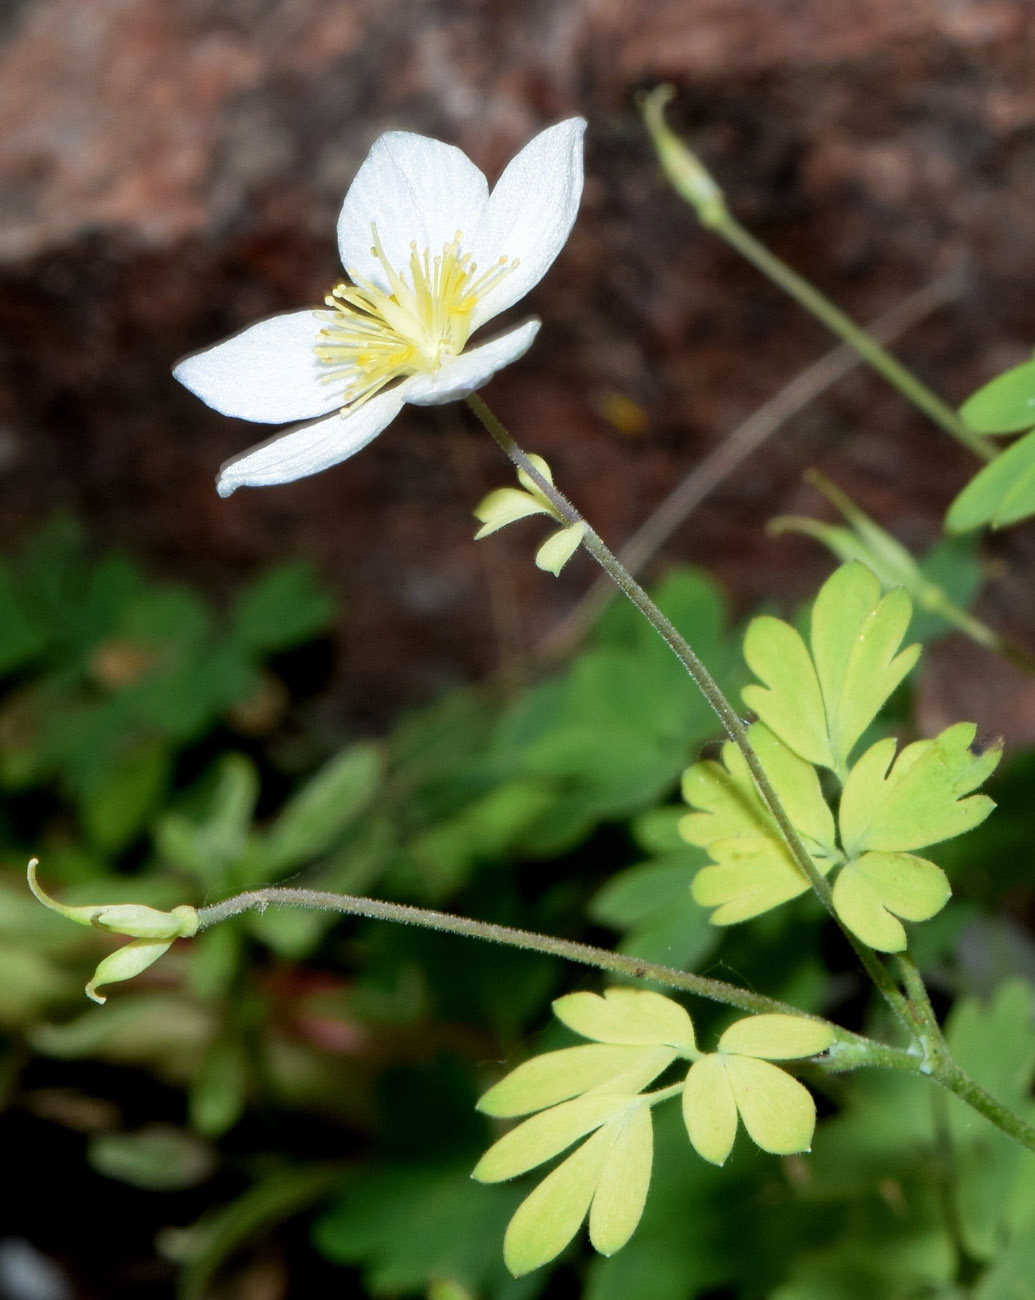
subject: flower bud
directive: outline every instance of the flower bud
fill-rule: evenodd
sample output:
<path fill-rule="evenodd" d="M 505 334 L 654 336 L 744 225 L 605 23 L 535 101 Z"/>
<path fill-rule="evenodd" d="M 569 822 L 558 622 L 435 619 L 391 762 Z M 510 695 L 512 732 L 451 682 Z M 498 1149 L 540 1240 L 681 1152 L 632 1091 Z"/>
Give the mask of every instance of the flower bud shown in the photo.
<path fill-rule="evenodd" d="M 75 906 L 64 905 L 49 896 L 37 882 L 38 859 L 33 858 L 28 865 L 27 873 L 30 890 L 42 904 L 76 923 L 131 937 L 134 941 L 110 954 L 101 961 L 93 977 L 86 987 L 87 996 L 100 1004 L 107 1000 L 95 991 L 99 985 L 126 980 L 140 973 L 160 957 L 178 937 L 192 937 L 197 933 L 199 922 L 197 910 L 189 905 L 181 905 L 167 912 L 139 904 L 102 904 Z"/>

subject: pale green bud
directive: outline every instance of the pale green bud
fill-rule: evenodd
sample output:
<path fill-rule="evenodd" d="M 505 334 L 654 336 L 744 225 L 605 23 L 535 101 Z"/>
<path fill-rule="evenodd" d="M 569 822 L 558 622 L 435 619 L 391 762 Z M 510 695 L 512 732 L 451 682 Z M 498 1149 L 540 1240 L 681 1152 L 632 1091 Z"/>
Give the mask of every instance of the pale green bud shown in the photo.
<path fill-rule="evenodd" d="M 151 965 L 168 950 L 174 940 L 160 940 L 138 939 L 116 950 L 101 961 L 85 989 L 87 996 L 99 1004 L 106 1003 L 106 996 L 97 993 L 98 986 L 131 979 Z"/>
<path fill-rule="evenodd" d="M 43 905 L 76 923 L 131 937 L 135 941 L 111 953 L 101 961 L 92 979 L 86 987 L 87 996 L 101 1004 L 107 999 L 96 992 L 97 986 L 131 978 L 153 964 L 179 937 L 192 937 L 197 933 L 199 922 L 197 910 L 189 905 L 181 905 L 167 912 L 139 904 L 102 904 L 71 906 L 62 904 L 48 895 L 39 884 L 37 876 L 38 860 L 33 858 L 28 865 L 27 873 L 30 890 Z"/>
<path fill-rule="evenodd" d="M 482 524 L 474 539 L 479 540 L 518 520 L 538 514 L 543 514 L 563 524 L 564 518 L 526 470 L 519 468 L 516 473 L 522 488 L 505 487 L 490 492 L 473 511 Z M 578 548 L 585 534 L 586 523 L 578 521 L 566 525 L 551 535 L 537 550 L 535 561 L 539 568 L 557 575 Z M 548 463 L 539 455 L 530 455 L 529 460 L 542 478 L 552 485 L 553 477 Z"/>
<path fill-rule="evenodd" d="M 558 576 L 561 570 L 578 548 L 584 536 L 586 527 L 585 522 L 579 521 L 559 530 L 550 536 L 538 549 L 535 558 L 536 565 L 543 570 Z"/>
<path fill-rule="evenodd" d="M 671 184 L 678 194 L 693 206 L 700 222 L 710 228 L 721 225 L 727 216 L 725 199 L 720 187 L 696 156 L 673 133 L 664 120 L 664 107 L 675 95 L 674 87 L 663 84 L 640 98 L 640 108 L 660 162 Z"/>

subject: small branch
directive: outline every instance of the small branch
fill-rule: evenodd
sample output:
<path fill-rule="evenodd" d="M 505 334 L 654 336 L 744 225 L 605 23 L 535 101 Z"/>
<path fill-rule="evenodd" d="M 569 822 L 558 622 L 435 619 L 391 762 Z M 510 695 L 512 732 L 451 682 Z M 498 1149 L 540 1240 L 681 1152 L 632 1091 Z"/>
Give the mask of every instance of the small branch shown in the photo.
<path fill-rule="evenodd" d="M 908 953 L 904 952 L 897 955 L 897 964 L 910 1006 L 916 1021 L 918 1034 L 932 1060 L 951 1060 L 950 1055 L 931 1003 L 927 990 L 914 961 Z"/>
<path fill-rule="evenodd" d="M 945 1059 L 930 1071 L 930 1077 L 986 1118 L 998 1128 L 1031 1151 L 1035 1153 L 1035 1128 L 990 1095 L 951 1059 Z"/>
<path fill-rule="evenodd" d="M 776 256 L 742 226 L 730 212 L 723 191 L 693 152 L 671 131 L 664 119 L 664 108 L 675 92 L 671 86 L 660 86 L 642 97 L 639 105 L 663 170 L 677 193 L 693 207 L 700 223 L 723 239 L 855 351 L 920 411 L 982 460 L 989 461 L 997 454 L 995 447 L 966 424 L 955 411 L 819 290 Z"/>
<path fill-rule="evenodd" d="M 753 1013 L 804 1014 L 790 1005 L 720 981 L 609 950 L 540 933 L 423 908 L 364 897 L 290 887 L 268 887 L 243 893 L 198 911 L 199 932 L 248 910 L 262 912 L 269 906 L 289 906 L 330 911 L 405 924 L 506 945 L 575 962 L 634 979 L 651 981 Z"/>
<path fill-rule="evenodd" d="M 718 718 L 726 734 L 740 749 L 762 800 L 773 817 L 801 873 L 852 946 L 863 967 L 911 1036 L 916 1025 L 907 1001 L 875 954 L 842 924 L 833 905 L 831 888 L 814 864 L 751 745 L 744 723 L 693 649 L 572 504 L 553 484 L 546 480 L 484 401 L 475 393 L 467 397 L 468 406 L 512 462 L 532 480 L 566 524 L 581 523 L 585 529 L 581 543 L 612 579 L 621 592 L 635 605 L 671 649 Z"/>
<path fill-rule="evenodd" d="M 754 1014 L 787 1014 L 828 1023 L 820 1017 L 806 1016 L 794 1006 L 716 980 L 593 946 L 520 929 L 407 905 L 362 897 L 299 888 L 274 886 L 242 893 L 198 911 L 199 932 L 250 910 L 262 912 L 269 906 L 295 906 L 414 925 L 433 930 L 502 944 L 575 962 L 629 978 L 652 981 L 672 989 L 700 996 Z M 990 1096 L 950 1059 L 941 1057 L 933 1062 L 912 1051 L 884 1045 L 831 1024 L 837 1038 L 832 1047 L 811 1064 L 830 1073 L 843 1073 L 863 1067 L 891 1068 L 928 1076 L 981 1113 L 997 1127 L 1035 1152 L 1035 1129 Z"/>

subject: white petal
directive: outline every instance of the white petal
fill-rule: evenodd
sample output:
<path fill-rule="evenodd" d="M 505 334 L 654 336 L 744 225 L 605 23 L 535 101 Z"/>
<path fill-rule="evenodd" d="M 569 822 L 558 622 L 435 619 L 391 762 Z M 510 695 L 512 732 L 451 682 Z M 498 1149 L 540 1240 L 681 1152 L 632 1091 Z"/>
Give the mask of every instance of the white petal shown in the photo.
<path fill-rule="evenodd" d="M 486 209 L 484 223 L 463 245 L 483 272 L 502 256 L 519 260 L 519 265 L 478 303 L 472 315 L 472 330 L 519 300 L 542 278 L 567 240 L 577 212 L 583 185 L 582 138 L 587 122 L 577 116 L 539 133 L 510 163 L 493 190 Z"/>
<path fill-rule="evenodd" d="M 321 471 L 349 457 L 366 445 L 393 420 L 403 405 L 400 389 L 396 388 L 373 398 L 347 417 L 337 413 L 325 419 L 281 433 L 226 462 L 217 478 L 217 491 L 226 498 L 240 486 L 264 486 L 289 482 Z"/>
<path fill-rule="evenodd" d="M 343 266 L 385 289 L 389 287 L 379 262 L 371 253 L 372 239 L 371 223 L 376 223 L 378 236 L 389 262 L 396 271 L 406 270 L 414 240 L 420 253 L 427 249 L 434 257 L 459 231 L 470 232 L 481 226 L 488 201 L 488 187 L 484 175 L 459 148 L 417 134 L 396 131 L 386 133 L 376 140 L 347 192 L 338 221 L 338 244 Z"/>
<path fill-rule="evenodd" d="M 280 423 L 320 416 L 340 406 L 340 392 L 322 380 L 327 371 L 317 359 L 314 349 L 322 323 L 312 311 L 299 311 L 264 319 L 227 339 L 180 361 L 173 371 L 174 377 L 211 407 L 226 415 L 266 423 Z"/>
<path fill-rule="evenodd" d="M 405 401 L 418 405 L 437 405 L 464 397 L 483 385 L 498 370 L 518 359 L 528 350 L 540 327 L 539 320 L 530 320 L 490 341 L 443 362 L 438 370 L 432 373 L 416 375 L 406 380 L 401 386 Z"/>

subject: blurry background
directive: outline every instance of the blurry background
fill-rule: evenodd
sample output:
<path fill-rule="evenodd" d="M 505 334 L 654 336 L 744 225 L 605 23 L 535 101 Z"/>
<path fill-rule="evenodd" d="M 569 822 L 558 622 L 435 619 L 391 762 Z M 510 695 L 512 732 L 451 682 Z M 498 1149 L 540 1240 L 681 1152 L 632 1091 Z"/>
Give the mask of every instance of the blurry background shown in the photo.
<path fill-rule="evenodd" d="M 539 1040 L 550 995 L 597 982 L 553 963 L 378 927 L 272 915 L 218 929 L 90 1009 L 81 986 L 107 945 L 26 901 L 23 860 L 39 852 L 44 884 L 70 901 L 204 902 L 273 878 L 380 894 L 588 939 L 730 976 L 862 1025 L 865 1000 L 852 963 L 806 903 L 719 946 L 685 888 L 700 859 L 673 835 L 678 772 L 715 734 L 660 644 L 615 609 L 578 659 L 539 682 L 535 651 L 595 576 L 581 555 L 556 580 L 533 569 L 534 525 L 474 545 L 471 507 L 511 470 L 461 407 L 409 409 L 355 460 L 294 485 L 215 496 L 217 466 L 263 433 L 212 413 L 170 378 L 175 360 L 267 314 L 318 303 L 339 275 L 333 225 L 351 177 L 380 131 L 407 128 L 459 144 L 492 179 L 540 128 L 575 112 L 587 117 L 585 199 L 570 242 L 526 306 L 545 321 L 534 349 L 485 390 L 492 406 L 616 547 L 739 422 L 833 345 L 821 328 L 704 230 L 661 179 L 633 98 L 663 79 L 677 87 L 669 118 L 715 172 L 741 221 L 861 321 L 876 317 L 955 268 L 959 291 L 897 342 L 896 351 L 951 404 L 1028 354 L 1034 334 L 1035 10 L 1027 0 L 171 0 L 8 0 L 0 5 L 0 780 L 0 1019 L 7 1034 L 0 1062 L 0 1146 L 22 1186 L 0 1233 L 1 1300 L 281 1299 L 335 1292 L 513 1300 L 532 1295 L 667 1299 L 776 1293 L 810 1242 L 836 1243 L 847 1156 L 830 1146 L 823 1209 L 794 1199 L 808 1179 L 749 1158 L 721 1177 L 680 1155 L 633 1246 L 610 1264 L 571 1256 L 558 1272 L 513 1285 L 502 1276 L 498 1242 L 521 1189 L 472 1189 L 467 1174 L 489 1133 L 471 1114 L 472 1097 Z M 875 377 L 856 370 L 788 423 L 686 520 L 648 569 L 666 608 L 732 690 L 740 678 L 719 591 L 682 563 L 708 570 L 737 618 L 760 604 L 790 611 L 830 571 L 830 557 L 802 538 L 765 536 L 771 515 L 831 512 L 800 475 L 815 464 L 916 552 L 926 549 L 975 462 Z M 982 855 L 958 861 L 953 882 L 966 901 L 924 950 L 943 998 L 990 992 L 1002 975 L 1031 971 L 1030 758 L 1020 755 Z M 962 715 L 1019 743 L 1035 737 L 1035 690 L 1021 677 L 955 636 L 934 646 L 912 698 L 897 705 L 926 734 Z M 1031 645 L 1030 525 L 989 544 L 987 619 Z M 854 1257 L 884 1267 L 891 1209 Z M 504 666 L 513 693 L 463 692 Z M 880 1276 L 862 1294 L 893 1294 Z"/>
<path fill-rule="evenodd" d="M 529 647 L 590 580 L 590 561 L 579 560 L 558 583 L 531 570 L 525 537 L 473 546 L 470 506 L 510 472 L 461 408 L 410 410 L 359 459 L 307 482 L 218 501 L 211 486 L 218 464 L 262 432 L 209 413 L 168 376 L 176 358 L 268 313 L 318 302 L 339 274 L 333 230 L 342 195 L 371 142 L 385 128 L 407 128 L 457 143 L 493 178 L 540 127 L 576 111 L 588 117 L 585 200 L 569 246 L 528 304 L 546 323 L 532 354 L 496 379 L 487 395 L 523 444 L 544 454 L 605 537 L 621 543 L 673 483 L 754 408 L 829 346 L 823 331 L 704 230 L 661 180 L 632 98 L 663 78 L 680 89 L 670 117 L 715 171 L 741 219 L 857 317 L 868 320 L 961 261 L 966 279 L 957 300 L 902 339 L 899 351 L 951 403 L 1024 354 L 1035 329 L 1029 270 L 1034 249 L 1035 100 L 1030 61 L 1035 15 L 1026 0 L 708 0 L 368 3 L 364 0 L 7 0 L 0 32 L 0 464 L 0 536 L 9 541 L 60 505 L 91 521 L 91 531 L 215 592 L 273 558 L 304 553 L 345 598 L 349 614 L 336 645 L 334 695 L 338 716 L 363 726 L 499 661 L 499 637 Z M 804 593 L 825 561 L 803 544 L 766 541 L 761 526 L 772 513 L 817 506 L 799 479 L 804 465 L 819 464 L 911 545 L 923 540 L 970 468 L 970 459 L 871 377 L 858 374 L 825 395 L 719 491 L 671 543 L 667 554 L 708 564 L 746 603 L 773 592 Z M 516 594 L 519 616 L 493 622 L 492 583 Z"/>

